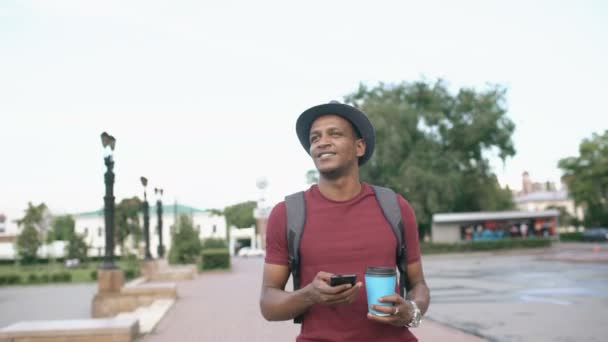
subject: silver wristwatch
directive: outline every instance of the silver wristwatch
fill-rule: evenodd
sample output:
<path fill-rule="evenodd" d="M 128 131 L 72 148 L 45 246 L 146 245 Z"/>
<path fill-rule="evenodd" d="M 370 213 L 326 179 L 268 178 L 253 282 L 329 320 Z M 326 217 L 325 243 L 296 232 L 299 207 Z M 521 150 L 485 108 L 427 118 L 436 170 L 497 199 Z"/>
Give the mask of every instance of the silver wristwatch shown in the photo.
<path fill-rule="evenodd" d="M 406 325 L 407 327 L 414 328 L 419 327 L 422 319 L 422 314 L 416 303 L 412 300 L 406 300 L 411 304 L 412 308 L 412 320 L 408 323 Z"/>

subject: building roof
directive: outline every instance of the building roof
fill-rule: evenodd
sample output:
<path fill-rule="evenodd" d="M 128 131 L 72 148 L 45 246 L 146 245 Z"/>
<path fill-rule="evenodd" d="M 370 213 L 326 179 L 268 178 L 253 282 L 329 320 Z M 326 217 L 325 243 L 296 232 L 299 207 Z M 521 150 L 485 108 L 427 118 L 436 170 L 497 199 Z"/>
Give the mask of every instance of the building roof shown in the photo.
<path fill-rule="evenodd" d="M 516 196 L 515 195 L 514 201 L 517 203 L 533 202 L 548 201 L 560 201 L 569 200 L 567 191 L 563 190 L 557 191 L 541 191 L 533 192 Z"/>
<path fill-rule="evenodd" d="M 170 205 L 165 204 L 163 207 L 163 214 L 172 214 L 176 212 L 179 215 L 183 214 L 206 213 L 209 211 L 207 210 L 203 210 L 192 207 L 185 205 L 180 204 Z M 75 217 L 83 218 L 90 217 L 96 217 L 103 216 L 104 212 L 103 207 L 101 209 L 94 211 L 79 213 L 72 215 Z M 155 214 L 156 210 L 156 205 L 152 203 L 150 205 L 150 212 Z"/>
<path fill-rule="evenodd" d="M 540 218 L 547 218 L 559 216 L 559 211 L 552 209 L 553 210 L 537 211 L 510 211 L 488 212 L 475 212 L 453 213 L 440 213 L 433 215 L 433 223 L 447 223 L 480 221 L 501 220 L 519 219 Z"/>

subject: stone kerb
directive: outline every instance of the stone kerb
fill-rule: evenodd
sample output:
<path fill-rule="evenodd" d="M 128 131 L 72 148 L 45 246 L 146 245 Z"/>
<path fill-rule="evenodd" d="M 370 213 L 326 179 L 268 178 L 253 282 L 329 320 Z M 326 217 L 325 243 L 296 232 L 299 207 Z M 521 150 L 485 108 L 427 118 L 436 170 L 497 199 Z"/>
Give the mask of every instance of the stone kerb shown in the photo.
<path fill-rule="evenodd" d="M 177 297 L 177 285 L 174 283 L 147 283 L 145 278 L 138 278 L 122 287 L 120 291 L 114 292 L 99 293 L 94 297 L 92 305 L 92 317 L 98 318 L 103 317 L 111 317 L 123 312 L 129 312 L 141 307 L 151 305 L 156 299 L 171 299 L 175 300 Z"/>
<path fill-rule="evenodd" d="M 133 318 L 111 318 L 109 319 L 56 320 L 44 321 L 34 321 L 18 322 L 0 330 L 0 342 L 28 342 L 32 341 L 41 342 L 57 342 L 61 341 L 70 342 L 129 342 L 134 341 L 139 333 L 139 324 L 137 319 Z"/>

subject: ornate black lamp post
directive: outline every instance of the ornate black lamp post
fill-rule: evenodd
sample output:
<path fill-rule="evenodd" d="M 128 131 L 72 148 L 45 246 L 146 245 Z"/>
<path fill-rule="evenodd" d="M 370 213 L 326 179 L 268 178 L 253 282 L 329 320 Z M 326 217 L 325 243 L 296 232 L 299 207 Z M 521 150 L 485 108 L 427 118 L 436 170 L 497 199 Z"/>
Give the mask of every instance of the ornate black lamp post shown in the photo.
<path fill-rule="evenodd" d="M 156 207 L 157 211 L 157 231 L 159 239 L 159 243 L 157 249 L 157 254 L 159 258 L 164 258 L 164 250 L 162 230 L 162 201 L 163 189 L 154 188 L 154 191 L 157 197 Z"/>
<path fill-rule="evenodd" d="M 145 260 L 151 260 L 152 258 L 150 251 L 150 245 L 149 222 L 149 206 L 147 200 L 146 190 L 147 182 L 147 178 L 141 176 L 141 182 L 144 188 L 144 200 L 142 206 L 143 213 L 144 219 L 144 227 L 145 249 Z"/>
<path fill-rule="evenodd" d="M 113 194 L 114 176 L 113 170 L 114 164 L 113 155 L 113 151 L 115 147 L 116 139 L 112 136 L 105 132 L 104 131 L 101 135 L 102 144 L 104 149 L 104 161 L 107 169 L 104 176 L 105 184 L 104 209 L 105 227 L 105 251 L 104 260 L 101 266 L 101 269 L 115 269 L 118 267 L 113 263 L 114 253 L 114 220 L 115 198 Z"/>

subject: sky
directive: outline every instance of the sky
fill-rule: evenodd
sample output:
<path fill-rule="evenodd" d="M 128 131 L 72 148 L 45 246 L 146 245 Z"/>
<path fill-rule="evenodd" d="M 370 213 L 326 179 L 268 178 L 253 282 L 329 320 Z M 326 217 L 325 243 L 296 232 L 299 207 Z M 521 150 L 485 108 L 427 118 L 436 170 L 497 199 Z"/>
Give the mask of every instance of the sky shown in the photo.
<path fill-rule="evenodd" d="M 166 202 L 177 202 L 203 209 L 217 208 L 261 197 L 256 182 L 267 178 L 266 196 L 270 205 L 279 202 L 285 195 L 306 188 L 306 171 L 315 167 L 296 139 L 295 120 L 306 108 L 333 100 L 340 100 L 363 84 L 444 79 L 455 93 L 461 86 L 483 90 L 493 83 L 506 86 L 508 115 L 517 127 L 512 137 L 518 154 L 504 162 L 492 158 L 500 183 L 520 189 L 522 171 L 527 170 L 535 181 L 560 181 L 559 159 L 577 154 L 581 140 L 608 129 L 605 101 L 608 77 L 608 4 L 602 1 L 305 1 L 134 1 L 0 0 L 0 211 L 12 219 L 21 216 L 28 202 L 45 202 L 54 214 L 90 211 L 103 207 L 103 154 L 100 135 L 104 130 L 116 137 L 116 199 L 143 195 L 139 176 L 147 176 L 150 188 L 164 188 Z"/>

